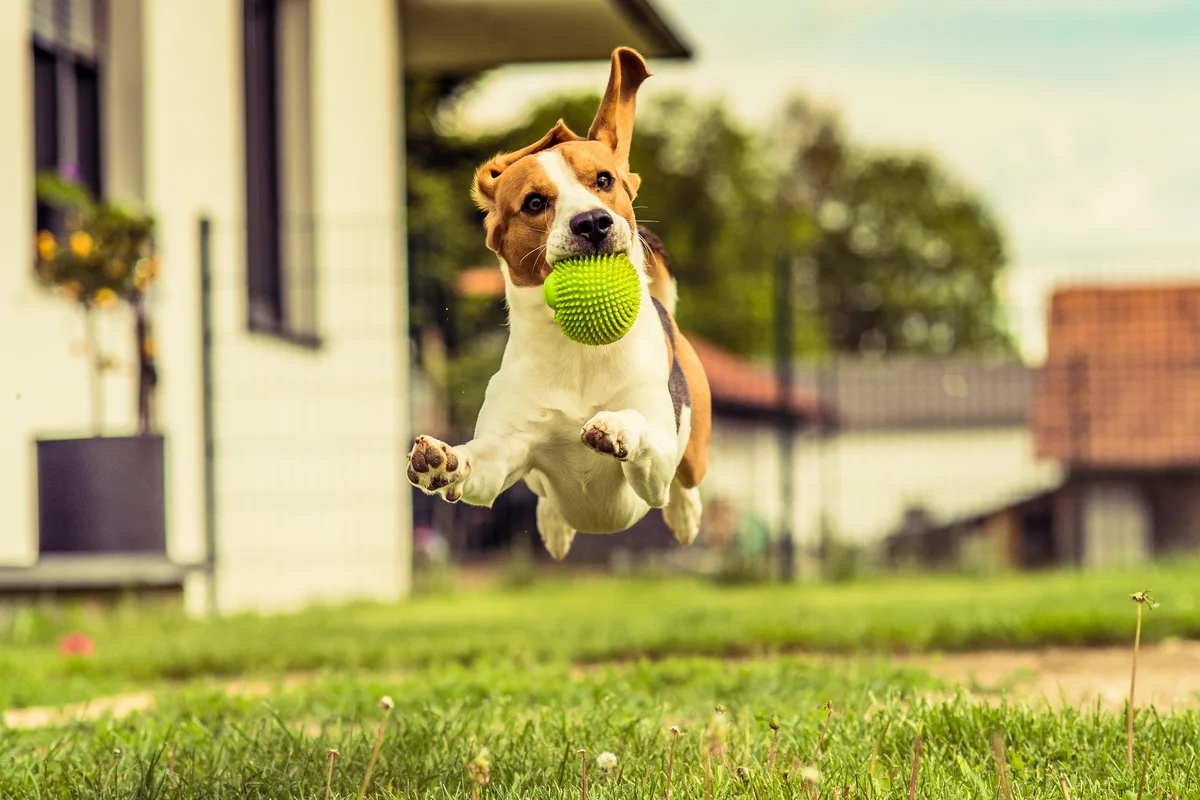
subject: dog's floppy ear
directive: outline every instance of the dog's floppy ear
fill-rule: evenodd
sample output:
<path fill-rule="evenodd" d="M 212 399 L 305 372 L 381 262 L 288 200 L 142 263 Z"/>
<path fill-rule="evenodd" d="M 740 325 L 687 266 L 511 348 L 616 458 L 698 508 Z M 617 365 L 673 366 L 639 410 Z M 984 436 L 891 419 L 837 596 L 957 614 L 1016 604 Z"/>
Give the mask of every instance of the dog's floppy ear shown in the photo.
<path fill-rule="evenodd" d="M 612 55 L 609 80 L 602 100 L 587 137 L 605 144 L 612 149 L 621 168 L 628 173 L 630 148 L 634 124 L 637 92 L 644 80 L 651 75 L 643 58 L 634 49 L 622 47 L 615 50 Z"/>
<path fill-rule="evenodd" d="M 565 142 L 582 141 L 583 137 L 576 134 L 560 119 L 552 129 L 539 141 L 517 151 L 499 154 L 478 168 L 475 174 L 472 195 L 475 202 L 484 211 L 490 211 L 495 205 L 495 185 L 505 170 L 520 159 Z"/>

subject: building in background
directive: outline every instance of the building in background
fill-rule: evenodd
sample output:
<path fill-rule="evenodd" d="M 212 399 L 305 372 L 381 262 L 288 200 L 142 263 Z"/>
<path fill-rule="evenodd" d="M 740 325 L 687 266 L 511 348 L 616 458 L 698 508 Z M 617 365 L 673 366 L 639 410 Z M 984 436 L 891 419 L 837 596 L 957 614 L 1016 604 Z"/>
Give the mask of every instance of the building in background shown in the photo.
<path fill-rule="evenodd" d="M 907 521 L 947 522 L 1054 487 L 1061 480 L 1058 466 L 1038 459 L 1028 422 L 1037 374 L 1017 359 L 962 356 L 843 357 L 798 371 L 799 384 L 818 393 L 837 413 L 840 425 L 830 436 L 806 444 L 800 452 L 802 472 L 806 540 L 816 544 L 824 533 L 851 544 L 875 546 Z"/>
<path fill-rule="evenodd" d="M 478 71 L 510 62 L 605 59 L 617 45 L 632 45 L 651 58 L 686 57 L 689 51 L 645 0 L 495 0 L 483 15 L 473 5 L 437 0 L 208 0 L 198 3 L 145 0 L 15 0 L 0 9 L 0 146 L 5 155 L 0 205 L 0 369 L 5 378 L 0 396 L 0 589 L 106 588 L 133 585 L 184 586 L 190 609 L 276 611 L 314 602 L 398 598 L 410 585 L 411 511 L 403 464 L 410 426 L 404 213 L 402 93 L 405 74 Z M 158 367 L 157 418 L 164 440 L 159 508 L 163 533 L 157 551 L 121 543 L 43 554 L 36 442 L 86 435 L 87 371 L 71 349 L 82 333 L 76 308 L 40 291 L 31 278 L 35 235 L 34 173 L 73 165 L 101 195 L 143 205 L 155 216 L 162 277 L 153 298 Z M 127 436 L 135 430 L 135 381 L 118 372 L 103 381 L 110 436 Z M 130 314 L 107 312 L 100 331 L 117 365 L 136 363 Z M 101 464 L 73 476 L 93 499 L 109 497 Z"/>
<path fill-rule="evenodd" d="M 894 563 L 991 568 L 1029 568 L 1053 565 L 1078 565 L 1091 568 L 1138 563 L 1154 557 L 1200 549 L 1200 284 L 1164 284 L 1142 286 L 1066 287 L 1055 291 L 1050 303 L 1047 358 L 1038 379 L 1031 423 L 1038 458 L 1061 469 L 1062 479 L 1048 490 L 938 524 L 911 524 L 888 541 L 889 559 Z"/>
<path fill-rule="evenodd" d="M 1166 284 L 1144 286 L 1071 287 L 1058 290 L 1051 301 L 1047 360 L 1039 388 L 1034 424 L 1039 456 L 1062 463 L 1067 472 L 1073 516 L 1059 524 L 1057 548 L 1067 561 L 1093 566 L 1145 559 L 1150 556 L 1200 548 L 1200 284 Z"/>

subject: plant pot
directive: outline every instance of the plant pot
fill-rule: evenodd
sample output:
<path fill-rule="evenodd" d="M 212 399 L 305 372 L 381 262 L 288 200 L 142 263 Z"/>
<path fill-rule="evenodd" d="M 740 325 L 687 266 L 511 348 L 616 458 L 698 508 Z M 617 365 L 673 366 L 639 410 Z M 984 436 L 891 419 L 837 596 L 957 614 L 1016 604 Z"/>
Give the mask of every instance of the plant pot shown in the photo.
<path fill-rule="evenodd" d="M 139 553 L 166 554 L 165 520 L 164 441 L 158 434 L 128 437 L 103 437 L 68 439 L 38 439 L 37 444 L 37 467 L 39 515 L 39 554 Z"/>

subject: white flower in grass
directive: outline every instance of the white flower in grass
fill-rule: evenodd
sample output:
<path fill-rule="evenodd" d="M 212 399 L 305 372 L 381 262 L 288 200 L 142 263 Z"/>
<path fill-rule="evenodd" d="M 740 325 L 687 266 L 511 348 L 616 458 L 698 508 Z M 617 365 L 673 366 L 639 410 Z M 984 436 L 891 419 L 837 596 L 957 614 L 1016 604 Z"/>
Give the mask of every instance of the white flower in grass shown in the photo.
<path fill-rule="evenodd" d="M 602 752 L 596 758 L 596 764 L 598 768 L 605 776 L 609 776 L 616 771 L 618 764 L 618 760 L 616 755 L 610 752 Z"/>
<path fill-rule="evenodd" d="M 803 781 L 808 784 L 815 785 L 819 784 L 821 780 L 821 773 L 818 768 L 812 765 L 806 765 L 800 769 L 800 775 Z"/>

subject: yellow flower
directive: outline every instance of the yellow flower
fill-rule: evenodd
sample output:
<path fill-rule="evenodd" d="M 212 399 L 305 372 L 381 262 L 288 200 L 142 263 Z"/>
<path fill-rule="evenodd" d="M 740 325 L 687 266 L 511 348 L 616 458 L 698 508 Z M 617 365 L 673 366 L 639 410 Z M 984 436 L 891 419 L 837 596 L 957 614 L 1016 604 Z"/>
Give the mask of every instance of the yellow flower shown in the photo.
<path fill-rule="evenodd" d="M 118 259 L 113 259 L 109 264 L 107 271 L 108 275 L 115 280 L 121 280 L 129 273 L 126 264 L 122 261 Z"/>
<path fill-rule="evenodd" d="M 69 241 L 69 245 L 72 252 L 76 257 L 81 259 L 86 258 L 91 254 L 93 246 L 93 241 L 91 236 L 85 232 L 80 231 L 71 234 Z"/>
<path fill-rule="evenodd" d="M 55 237 L 51 232 L 43 230 L 38 233 L 37 238 L 37 247 L 40 257 L 45 260 L 51 260 L 57 255 L 57 242 Z"/>
<path fill-rule="evenodd" d="M 61 289 L 66 295 L 72 299 L 77 299 L 80 295 L 82 288 L 78 282 L 74 281 L 66 281 L 61 284 Z"/>
<path fill-rule="evenodd" d="M 116 293 L 111 289 L 106 287 L 98 290 L 95 295 L 95 303 L 101 308 L 109 308 L 113 306 L 117 299 Z"/>
<path fill-rule="evenodd" d="M 156 259 L 145 257 L 138 260 L 134 268 L 135 281 L 138 285 L 138 289 L 143 289 L 159 272 L 159 267 Z"/>

